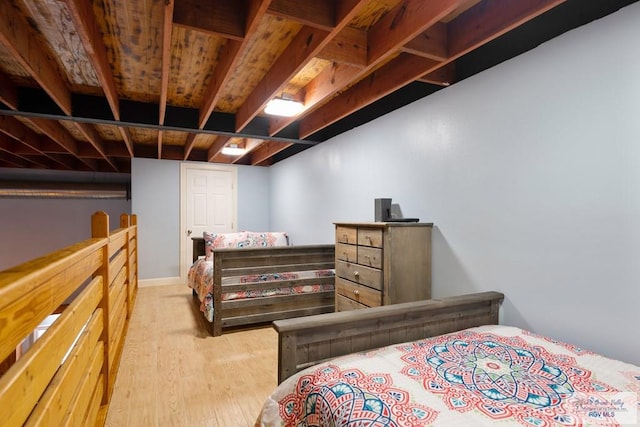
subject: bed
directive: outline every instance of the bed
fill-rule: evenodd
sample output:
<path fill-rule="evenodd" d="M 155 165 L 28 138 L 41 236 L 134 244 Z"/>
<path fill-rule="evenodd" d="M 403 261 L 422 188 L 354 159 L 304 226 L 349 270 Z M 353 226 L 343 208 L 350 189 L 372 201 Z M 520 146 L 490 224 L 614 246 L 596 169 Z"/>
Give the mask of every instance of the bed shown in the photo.
<path fill-rule="evenodd" d="M 311 317 L 298 321 L 279 321 L 273 323 L 279 335 L 279 385 L 267 400 L 257 421 L 256 426 L 492 426 L 534 426 L 637 425 L 640 387 L 640 367 L 597 355 L 581 348 L 513 327 L 498 325 L 497 309 L 503 295 L 493 292 L 463 296 Z"/>
<path fill-rule="evenodd" d="M 91 218 L 91 238 L 0 272 L 0 405 L 2 416 L 1 425 L 20 426 L 103 425 L 111 397 L 125 338 L 137 291 L 137 217 L 124 214 L 120 217 L 119 228 L 110 227 L 108 214 L 97 211 Z M 47 323 L 54 316 L 55 322 Z"/>
<path fill-rule="evenodd" d="M 203 238 L 192 237 L 194 262 L 188 273 L 188 286 L 192 289 L 195 304 L 204 317 L 209 332 L 214 336 L 221 336 L 223 329 L 269 322 L 276 320 L 333 312 L 335 307 L 334 296 L 334 245 L 306 245 L 290 246 L 286 233 L 266 232 L 245 232 L 234 233 L 203 233 Z"/>

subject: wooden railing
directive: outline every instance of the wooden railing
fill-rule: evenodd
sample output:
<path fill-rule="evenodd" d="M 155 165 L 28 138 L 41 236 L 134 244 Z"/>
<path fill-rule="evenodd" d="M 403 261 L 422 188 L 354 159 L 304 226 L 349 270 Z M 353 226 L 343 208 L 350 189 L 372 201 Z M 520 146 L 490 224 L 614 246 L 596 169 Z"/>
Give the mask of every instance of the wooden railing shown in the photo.
<path fill-rule="evenodd" d="M 109 216 L 102 211 L 92 215 L 92 238 L 6 270 L 0 273 L 0 361 L 4 361 L 5 372 L 0 377 L 0 426 L 22 426 L 103 425 L 113 388 L 127 328 L 137 290 L 137 217 L 124 214 L 120 217 L 120 228 L 109 233 Z M 25 352 L 20 354 L 21 343 L 53 312 L 61 314 L 39 339 Z"/>

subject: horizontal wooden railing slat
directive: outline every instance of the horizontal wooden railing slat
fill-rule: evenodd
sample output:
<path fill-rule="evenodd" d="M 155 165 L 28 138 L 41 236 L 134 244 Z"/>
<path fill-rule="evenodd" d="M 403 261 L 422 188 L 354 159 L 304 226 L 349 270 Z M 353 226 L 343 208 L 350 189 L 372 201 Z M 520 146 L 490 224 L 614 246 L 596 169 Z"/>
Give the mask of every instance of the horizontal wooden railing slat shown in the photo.
<path fill-rule="evenodd" d="M 103 343 L 98 341 L 102 330 L 102 310 L 98 309 L 94 313 L 80 337 L 74 349 L 69 355 L 67 359 L 52 381 L 51 386 L 43 396 L 26 423 L 26 427 L 47 426 L 60 425 L 73 397 L 75 387 L 85 375 L 89 365 L 90 357 L 97 346 L 102 353 Z"/>
<path fill-rule="evenodd" d="M 81 257 L 67 254 L 54 266 L 50 268 L 43 262 L 36 263 L 34 267 L 44 268 L 45 272 L 41 274 L 29 269 L 19 279 L 17 283 L 4 283 L 5 287 L 0 288 L 0 325 L 12 325 L 12 327 L 0 326 L 0 361 L 15 350 L 16 346 L 49 315 L 64 302 L 96 269 L 102 263 L 102 258 L 97 246 L 92 245 L 80 247 Z M 20 284 L 24 289 L 20 293 Z"/>
<path fill-rule="evenodd" d="M 124 214 L 120 217 L 120 228 L 109 233 L 109 219 L 106 213 L 98 212 L 91 217 L 92 238 L 0 272 L 0 360 L 7 371 L 0 374 L 0 414 L 3 425 L 18 426 L 63 425 L 82 426 L 104 424 L 106 414 L 137 289 L 137 217 Z M 55 310 L 61 314 L 22 356 L 15 349 Z"/>
<path fill-rule="evenodd" d="M 8 425 L 20 425 L 24 423 L 60 365 L 65 354 L 81 331 L 102 298 L 101 278 L 95 278 L 69 306 L 52 325 L 49 329 L 33 346 L 8 372 L 14 372 L 13 378 L 6 376 L 0 377 L 0 407 L 9 408 L 2 412 L 4 420 L 9 420 Z"/>
<path fill-rule="evenodd" d="M 89 368 L 76 389 L 76 393 L 73 398 L 65 419 L 61 426 L 81 426 L 88 408 L 91 401 L 91 397 L 94 393 L 95 389 L 99 384 L 99 379 L 101 376 L 101 367 L 103 363 L 104 353 L 102 347 L 98 345 L 95 349 L 92 355 Z"/>

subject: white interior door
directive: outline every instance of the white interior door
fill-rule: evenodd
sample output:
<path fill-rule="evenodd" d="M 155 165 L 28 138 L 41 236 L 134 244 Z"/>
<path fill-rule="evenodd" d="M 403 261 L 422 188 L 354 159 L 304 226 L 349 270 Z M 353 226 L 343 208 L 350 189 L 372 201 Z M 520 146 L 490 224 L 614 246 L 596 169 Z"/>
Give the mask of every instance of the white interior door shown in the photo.
<path fill-rule="evenodd" d="M 237 219 L 236 204 L 237 196 L 236 191 L 237 169 L 233 167 L 219 166 L 215 165 L 183 163 L 181 170 L 181 228 L 182 232 L 181 243 L 181 279 L 185 282 L 188 269 L 192 262 L 192 236 L 202 236 L 203 231 L 214 232 L 231 232 L 236 230 Z"/>

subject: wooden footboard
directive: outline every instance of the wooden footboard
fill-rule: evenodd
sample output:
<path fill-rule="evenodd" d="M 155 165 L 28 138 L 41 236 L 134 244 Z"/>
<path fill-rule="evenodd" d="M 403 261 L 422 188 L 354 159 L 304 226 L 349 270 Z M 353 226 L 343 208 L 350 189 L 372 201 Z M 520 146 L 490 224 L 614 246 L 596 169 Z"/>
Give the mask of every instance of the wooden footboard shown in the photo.
<path fill-rule="evenodd" d="M 437 299 L 319 315 L 301 318 L 275 321 L 273 325 L 279 335 L 278 376 L 279 383 L 296 372 L 325 360 L 347 354 L 438 335 L 485 324 L 498 324 L 498 308 L 504 297 L 503 293 L 494 292 L 480 293 Z"/>
<path fill-rule="evenodd" d="M 117 371 L 127 326 L 137 289 L 137 229 L 135 216 L 121 215 L 119 229 L 110 233 L 108 215 L 99 211 L 92 218 L 92 238 L 34 260 L 0 272 L 0 363 L 0 407 L 2 411 L 2 424 L 11 425 L 103 425 Z M 34 338 L 32 334 L 46 317 L 55 312 L 59 314 L 57 320 L 24 352 L 21 343 Z"/>
<path fill-rule="evenodd" d="M 333 312 L 335 305 L 333 290 L 314 293 L 292 293 L 288 295 L 279 295 L 222 301 L 222 294 L 236 292 L 259 292 L 266 289 L 294 287 L 315 284 L 334 284 L 334 277 L 303 278 L 265 282 L 233 284 L 225 284 L 223 279 L 228 277 L 332 269 L 335 265 L 334 253 L 335 249 L 334 244 L 272 247 L 265 248 L 217 249 L 213 250 L 214 268 L 214 323 L 206 322 L 210 327 L 211 334 L 218 337 L 222 332 L 223 328 L 269 322 L 275 320 Z"/>

